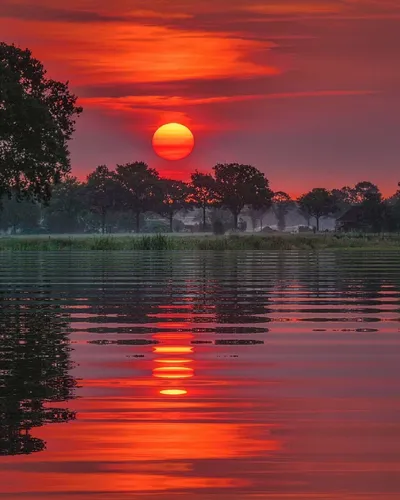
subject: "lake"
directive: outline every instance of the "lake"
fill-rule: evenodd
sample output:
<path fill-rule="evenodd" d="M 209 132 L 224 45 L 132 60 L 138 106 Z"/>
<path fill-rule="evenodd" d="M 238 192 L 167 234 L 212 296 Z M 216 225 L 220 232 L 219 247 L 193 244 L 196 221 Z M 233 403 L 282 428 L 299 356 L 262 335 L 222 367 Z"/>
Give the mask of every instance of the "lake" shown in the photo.
<path fill-rule="evenodd" d="M 400 498 L 400 254 L 396 252 L 353 251 L 341 252 L 173 252 L 33 252 L 0 254 L 0 499 L 101 500 L 164 499 L 272 500 L 392 500 Z"/>

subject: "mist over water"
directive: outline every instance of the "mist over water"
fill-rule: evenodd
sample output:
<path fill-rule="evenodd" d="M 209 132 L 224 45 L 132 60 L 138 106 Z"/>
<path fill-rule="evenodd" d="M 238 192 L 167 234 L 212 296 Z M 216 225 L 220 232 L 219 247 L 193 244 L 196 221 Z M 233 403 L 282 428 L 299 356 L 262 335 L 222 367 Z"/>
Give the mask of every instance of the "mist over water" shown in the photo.
<path fill-rule="evenodd" d="M 397 252 L 369 252 L 336 252 L 82 252 L 39 252 L 1 253 L 0 264 L 0 498 L 8 499 L 107 500 L 194 498 L 293 500 L 303 499 L 390 500 L 400 497 L 400 431 L 399 366 L 400 256 Z"/>

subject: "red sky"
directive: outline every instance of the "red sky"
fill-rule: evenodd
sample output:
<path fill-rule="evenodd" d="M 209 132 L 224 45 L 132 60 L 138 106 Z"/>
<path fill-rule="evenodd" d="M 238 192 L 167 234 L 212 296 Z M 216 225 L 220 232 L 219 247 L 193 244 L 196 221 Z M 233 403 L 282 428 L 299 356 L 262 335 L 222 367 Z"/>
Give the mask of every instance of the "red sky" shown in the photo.
<path fill-rule="evenodd" d="M 193 169 L 208 170 L 216 163 L 234 161 L 253 164 L 265 172 L 273 189 L 297 194 L 316 186 L 337 187 L 363 180 L 375 181 L 386 194 L 396 191 L 399 179 L 400 89 L 400 0 L 394 0 L 201 0 L 142 0 L 0 0 L 0 40 L 31 48 L 35 56 L 43 61 L 51 77 L 68 81 L 84 107 L 71 148 L 73 173 L 81 178 L 101 163 L 113 168 L 116 163 L 144 160 L 165 175 L 186 178 Z M 170 121 L 178 121 L 190 127 L 197 140 L 192 156 L 177 162 L 165 161 L 156 156 L 151 147 L 152 134 L 159 125 Z"/>

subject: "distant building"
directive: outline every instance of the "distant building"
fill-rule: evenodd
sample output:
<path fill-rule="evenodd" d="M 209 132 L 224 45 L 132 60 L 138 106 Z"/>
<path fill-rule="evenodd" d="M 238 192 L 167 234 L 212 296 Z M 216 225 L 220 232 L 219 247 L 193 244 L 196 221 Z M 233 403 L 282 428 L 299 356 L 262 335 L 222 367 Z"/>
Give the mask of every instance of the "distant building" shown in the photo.
<path fill-rule="evenodd" d="M 342 215 L 336 219 L 336 230 L 339 231 L 349 232 L 350 231 L 362 231 L 367 230 L 369 226 L 364 220 L 362 206 L 356 205 L 350 208 Z"/>

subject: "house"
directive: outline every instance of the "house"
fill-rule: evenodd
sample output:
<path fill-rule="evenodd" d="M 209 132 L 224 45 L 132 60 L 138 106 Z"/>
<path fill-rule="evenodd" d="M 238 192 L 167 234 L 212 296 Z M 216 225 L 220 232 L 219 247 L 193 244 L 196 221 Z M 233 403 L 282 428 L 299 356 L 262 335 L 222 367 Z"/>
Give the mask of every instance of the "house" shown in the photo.
<path fill-rule="evenodd" d="M 342 215 L 336 219 L 336 230 L 339 231 L 349 232 L 350 231 L 364 231 L 369 229 L 369 224 L 365 222 L 363 208 L 359 205 L 355 205 L 350 208 Z"/>

